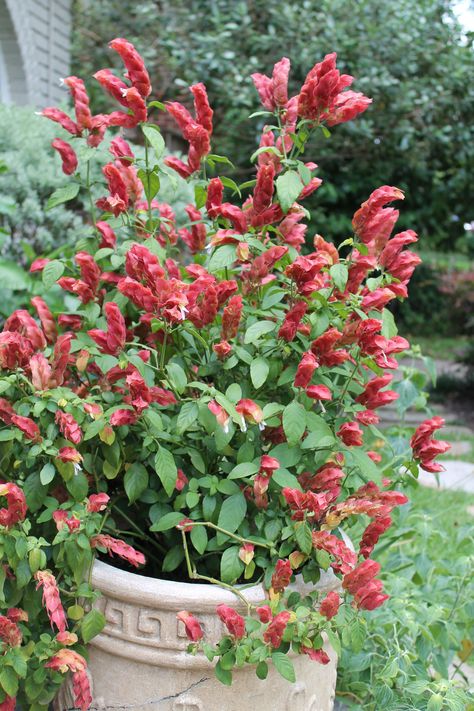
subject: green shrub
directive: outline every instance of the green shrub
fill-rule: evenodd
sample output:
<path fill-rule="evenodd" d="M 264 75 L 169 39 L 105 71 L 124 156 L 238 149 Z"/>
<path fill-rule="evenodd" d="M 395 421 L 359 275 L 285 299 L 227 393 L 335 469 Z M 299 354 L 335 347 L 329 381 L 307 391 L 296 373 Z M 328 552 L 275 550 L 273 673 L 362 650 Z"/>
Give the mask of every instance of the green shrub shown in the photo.
<path fill-rule="evenodd" d="M 57 128 L 41 117 L 35 115 L 32 108 L 24 108 L 0 105 L 0 159 L 6 168 L 0 175 L 0 224 L 5 230 L 0 236 L 0 255 L 25 263 L 35 255 L 48 252 L 62 244 L 74 242 L 82 225 L 82 216 L 68 207 L 60 206 L 50 211 L 45 211 L 46 202 L 53 191 L 65 183 L 59 157 L 52 158 L 51 141 L 57 133 Z M 80 210 L 82 204 L 76 203 L 75 207 Z"/>
<path fill-rule="evenodd" d="M 373 555 L 382 565 L 385 590 L 391 595 L 390 603 L 367 615 L 361 627 L 352 622 L 345 635 L 352 641 L 352 649 L 343 649 L 338 671 L 338 690 L 348 708 L 355 711 L 409 711 L 465 711 L 473 708 L 474 699 L 465 689 L 464 665 L 472 652 L 470 629 L 474 615 L 473 595 L 472 542 L 465 496 L 459 492 L 438 492 L 421 488 L 409 496 L 413 503 L 396 512 L 394 526 Z"/>

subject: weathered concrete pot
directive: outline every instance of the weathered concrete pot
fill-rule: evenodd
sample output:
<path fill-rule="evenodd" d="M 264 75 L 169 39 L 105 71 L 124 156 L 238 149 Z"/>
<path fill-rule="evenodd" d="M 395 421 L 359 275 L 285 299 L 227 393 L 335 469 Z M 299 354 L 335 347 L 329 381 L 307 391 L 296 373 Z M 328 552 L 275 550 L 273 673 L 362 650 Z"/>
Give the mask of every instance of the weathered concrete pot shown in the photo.
<path fill-rule="evenodd" d="M 149 578 L 122 571 L 101 562 L 95 562 L 91 583 L 103 593 L 96 605 L 106 616 L 107 626 L 90 644 L 90 668 L 93 698 L 92 708 L 97 710 L 172 711 L 332 711 L 334 703 L 337 657 L 328 643 L 325 648 L 332 661 L 323 667 L 304 656 L 293 658 L 297 679 L 293 685 L 282 678 L 271 665 L 267 679 L 263 682 L 256 677 L 254 669 L 250 667 L 234 671 L 232 687 L 225 687 L 215 679 L 211 663 L 202 655 L 193 656 L 186 653 L 188 643 L 182 623 L 175 616 L 181 610 L 191 611 L 201 621 L 207 641 L 214 642 L 220 638 L 224 629 L 215 611 L 218 604 L 224 603 L 239 609 L 239 603 L 231 592 L 211 585 L 181 583 Z M 242 591 L 252 604 L 264 600 L 263 586 L 257 585 Z M 322 591 L 337 589 L 340 583 L 335 576 L 327 573 L 317 586 Z M 57 699 L 56 710 L 63 711 L 73 706 L 70 694 L 65 688 Z"/>

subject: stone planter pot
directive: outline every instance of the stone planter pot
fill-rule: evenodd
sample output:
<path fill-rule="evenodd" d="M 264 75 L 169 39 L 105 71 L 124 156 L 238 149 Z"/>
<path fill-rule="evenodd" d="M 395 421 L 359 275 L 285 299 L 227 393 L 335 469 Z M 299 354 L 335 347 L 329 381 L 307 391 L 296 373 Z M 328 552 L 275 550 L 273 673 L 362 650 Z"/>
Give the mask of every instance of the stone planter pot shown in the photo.
<path fill-rule="evenodd" d="M 107 626 L 89 645 L 93 710 L 174 711 L 306 711 L 332 711 L 334 703 L 337 657 L 328 643 L 324 646 L 332 661 L 327 666 L 319 665 L 305 656 L 293 656 L 297 680 L 293 685 L 282 678 L 271 665 L 266 681 L 258 680 L 252 667 L 234 671 L 232 687 L 226 687 L 216 680 L 211 663 L 202 655 L 193 656 L 186 653 L 188 644 L 183 625 L 176 618 L 177 612 L 184 609 L 192 612 L 201 621 L 207 641 L 213 642 L 220 638 L 224 628 L 214 611 L 218 604 L 224 603 L 241 610 L 239 602 L 231 592 L 211 585 L 181 583 L 150 578 L 123 571 L 98 561 L 94 564 L 92 584 L 103 593 L 96 605 L 106 616 Z M 64 687 L 56 701 L 56 711 L 74 708 L 70 691 Z M 340 583 L 334 575 L 327 573 L 316 586 L 323 592 L 338 589 Z M 253 604 L 264 600 L 263 586 L 257 585 L 244 590 L 245 595 Z"/>

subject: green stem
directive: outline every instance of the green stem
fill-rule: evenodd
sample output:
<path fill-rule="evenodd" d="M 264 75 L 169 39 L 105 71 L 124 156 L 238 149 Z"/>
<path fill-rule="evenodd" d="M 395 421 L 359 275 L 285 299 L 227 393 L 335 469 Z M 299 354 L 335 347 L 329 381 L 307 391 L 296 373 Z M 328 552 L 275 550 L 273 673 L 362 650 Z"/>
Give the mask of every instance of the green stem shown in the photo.
<path fill-rule="evenodd" d="M 199 574 L 191 561 L 185 531 L 181 531 L 186 563 L 189 577 L 193 580 L 203 580 L 218 586 L 229 590 L 238 597 L 240 598 L 245 605 L 249 615 L 251 610 L 251 605 L 242 593 L 236 588 L 217 579 Z"/>
<path fill-rule="evenodd" d="M 119 513 L 121 517 L 125 519 L 134 529 L 152 545 L 159 550 L 162 554 L 166 552 L 165 548 L 158 543 L 149 536 L 131 519 L 117 506 L 113 505 L 113 509 Z"/>
<path fill-rule="evenodd" d="M 340 397 L 339 400 L 340 411 L 343 407 L 343 400 L 346 393 L 350 384 L 352 381 L 359 367 L 360 363 L 359 364 L 359 359 L 356 359 L 355 365 L 353 370 L 346 382 Z"/>
<path fill-rule="evenodd" d="M 149 166 L 148 140 L 145 136 L 145 158 L 147 181 L 147 187 L 146 196 L 147 200 L 148 222 L 148 230 L 151 234 L 152 218 L 152 211 L 150 195 L 150 191 L 151 187 L 150 183 Z"/>
<path fill-rule="evenodd" d="M 224 534 L 242 543 L 248 543 L 257 546 L 265 548 L 271 551 L 271 546 L 267 544 L 262 543 L 253 541 L 249 539 L 244 538 L 236 534 L 230 532 L 210 522 L 193 522 L 193 526 L 206 526 Z"/>
<path fill-rule="evenodd" d="M 90 159 L 87 163 L 86 178 L 86 189 L 89 199 L 90 208 L 90 212 L 96 236 L 100 237 L 100 235 L 96 225 L 97 221 L 96 216 L 96 212 L 91 190 L 90 169 L 91 161 L 90 163 Z"/>

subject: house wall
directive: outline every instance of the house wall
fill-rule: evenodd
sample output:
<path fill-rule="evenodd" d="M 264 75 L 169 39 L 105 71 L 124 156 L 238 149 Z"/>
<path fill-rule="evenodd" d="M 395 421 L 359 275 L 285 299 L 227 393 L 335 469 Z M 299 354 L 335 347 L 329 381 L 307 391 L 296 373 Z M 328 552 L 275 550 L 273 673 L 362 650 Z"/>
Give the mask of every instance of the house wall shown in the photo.
<path fill-rule="evenodd" d="M 65 90 L 59 85 L 59 78 L 69 75 L 71 18 L 71 0 L 0 0 L 0 101 L 22 105 L 29 104 L 39 108 L 60 102 L 66 97 Z"/>

